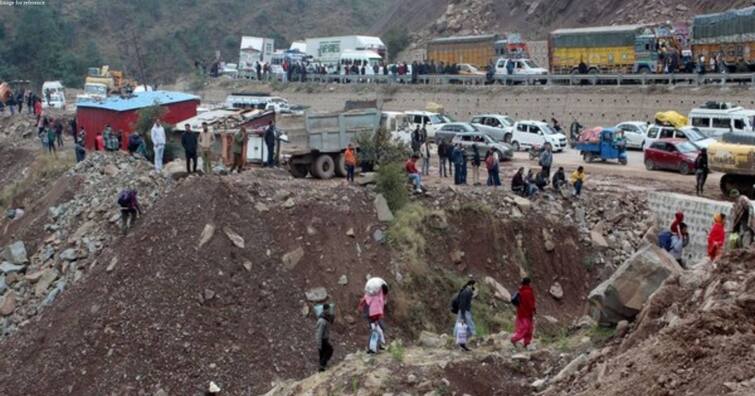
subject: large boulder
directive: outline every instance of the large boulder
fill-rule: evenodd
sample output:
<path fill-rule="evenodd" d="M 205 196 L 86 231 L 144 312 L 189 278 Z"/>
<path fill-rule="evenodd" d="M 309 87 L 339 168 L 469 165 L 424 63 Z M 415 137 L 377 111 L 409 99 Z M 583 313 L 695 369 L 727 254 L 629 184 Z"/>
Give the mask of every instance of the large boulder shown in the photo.
<path fill-rule="evenodd" d="M 623 320 L 631 320 L 638 314 L 649 297 L 663 282 L 670 275 L 680 273 L 681 269 L 677 262 L 664 250 L 652 244 L 647 244 L 623 263 L 614 273 L 611 277 L 596 287 L 589 295 L 592 315 L 601 325 L 614 325 Z"/>
<path fill-rule="evenodd" d="M 27 251 L 26 251 L 24 243 L 21 241 L 17 241 L 7 246 L 4 250 L 4 258 L 9 262 L 13 264 L 19 265 L 23 265 L 28 263 Z"/>

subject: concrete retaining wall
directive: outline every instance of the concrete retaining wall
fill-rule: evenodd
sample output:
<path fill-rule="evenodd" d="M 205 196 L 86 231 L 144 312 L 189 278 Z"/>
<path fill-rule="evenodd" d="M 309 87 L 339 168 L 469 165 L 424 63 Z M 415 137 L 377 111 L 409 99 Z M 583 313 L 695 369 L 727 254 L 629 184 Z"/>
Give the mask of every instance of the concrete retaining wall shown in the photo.
<path fill-rule="evenodd" d="M 722 201 L 718 201 L 687 195 L 664 192 L 650 192 L 649 197 L 649 206 L 655 215 L 657 229 L 668 229 L 673 221 L 675 213 L 679 211 L 684 212 L 684 221 L 688 226 L 690 237 L 689 245 L 684 250 L 685 261 L 693 264 L 707 256 L 707 237 L 713 222 L 713 218 L 716 213 L 723 213 L 727 215 L 726 231 L 731 227 L 728 219 L 733 203 Z"/>

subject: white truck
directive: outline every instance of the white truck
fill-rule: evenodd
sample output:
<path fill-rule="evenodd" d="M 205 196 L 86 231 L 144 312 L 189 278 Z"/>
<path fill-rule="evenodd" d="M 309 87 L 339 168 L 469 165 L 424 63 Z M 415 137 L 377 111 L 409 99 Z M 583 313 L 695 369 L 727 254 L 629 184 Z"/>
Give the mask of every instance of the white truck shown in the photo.
<path fill-rule="evenodd" d="M 273 38 L 269 38 L 246 36 L 242 36 L 241 40 L 238 70 L 241 73 L 252 78 L 256 78 L 256 65 L 258 61 L 261 64 L 269 63 L 275 50 L 274 46 L 275 42 Z"/>
<path fill-rule="evenodd" d="M 42 108 L 51 108 L 64 109 L 66 104 L 65 89 L 61 81 L 44 81 L 42 88 Z"/>
<path fill-rule="evenodd" d="M 372 51 L 384 59 L 386 55 L 386 47 L 382 40 L 378 37 L 370 36 L 353 35 L 349 36 L 340 36 L 313 38 L 306 39 L 306 54 L 312 57 L 314 62 L 325 64 L 338 64 L 341 60 L 341 55 L 346 52 L 353 51 Z"/>
<path fill-rule="evenodd" d="M 263 93 L 233 93 L 227 96 L 224 107 L 230 109 L 248 109 L 269 110 L 273 110 L 277 113 L 289 113 L 291 112 L 289 104 L 287 100 L 283 98 Z"/>
<path fill-rule="evenodd" d="M 289 160 L 289 171 L 295 178 L 302 178 L 310 174 L 315 178 L 324 179 L 329 179 L 336 175 L 342 177 L 346 177 L 346 170 L 344 160 L 344 152 L 349 143 L 353 143 L 356 136 L 361 133 L 375 134 L 380 124 L 381 113 L 375 109 L 366 110 L 358 110 L 341 113 L 307 113 L 305 119 L 305 126 L 307 138 L 307 148 L 292 154 Z"/>

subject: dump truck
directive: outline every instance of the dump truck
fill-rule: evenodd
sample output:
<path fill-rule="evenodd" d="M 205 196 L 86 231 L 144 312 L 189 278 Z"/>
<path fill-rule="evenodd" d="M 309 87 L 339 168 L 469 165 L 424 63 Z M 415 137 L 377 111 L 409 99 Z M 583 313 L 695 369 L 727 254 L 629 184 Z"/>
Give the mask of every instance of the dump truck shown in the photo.
<path fill-rule="evenodd" d="M 735 72 L 737 64 L 740 60 L 744 60 L 750 72 L 755 71 L 755 6 L 718 13 L 695 16 L 693 21 L 692 38 L 691 43 L 692 51 L 696 58 L 702 55 L 706 60 L 720 54 L 727 65 L 729 72 Z"/>
<path fill-rule="evenodd" d="M 521 36 L 517 34 L 500 35 L 496 34 L 486 34 L 488 35 L 459 36 L 432 39 L 427 45 L 427 60 L 437 63 L 452 64 L 469 64 L 479 69 L 487 69 L 490 64 L 500 57 L 509 58 L 528 58 L 528 51 L 526 43 L 521 40 Z"/>
<path fill-rule="evenodd" d="M 713 143 L 708 147 L 709 166 L 710 170 L 724 173 L 720 181 L 720 187 L 723 194 L 728 195 L 734 188 L 755 200 L 755 134 L 744 132 L 730 132 L 722 135 L 721 141 Z"/>
<path fill-rule="evenodd" d="M 308 112 L 305 117 L 306 143 L 306 149 L 293 153 L 289 160 L 289 171 L 295 178 L 302 178 L 310 174 L 315 178 L 324 179 L 330 179 L 336 175 L 342 177 L 346 177 L 346 169 L 344 161 L 344 152 L 349 143 L 354 142 L 357 135 L 361 133 L 375 134 L 379 126 L 381 113 L 376 109 L 368 109 L 337 113 L 318 113 Z"/>
<path fill-rule="evenodd" d="M 580 64 L 584 63 L 587 69 L 582 71 L 592 74 L 607 73 L 652 73 L 660 71 L 658 67 L 659 54 L 663 46 L 668 51 L 675 51 L 681 56 L 683 49 L 672 28 L 668 26 L 629 25 L 564 29 L 559 29 L 550 33 L 548 41 L 548 52 L 550 71 L 555 74 L 580 74 Z M 683 64 L 679 61 L 678 68 Z"/>

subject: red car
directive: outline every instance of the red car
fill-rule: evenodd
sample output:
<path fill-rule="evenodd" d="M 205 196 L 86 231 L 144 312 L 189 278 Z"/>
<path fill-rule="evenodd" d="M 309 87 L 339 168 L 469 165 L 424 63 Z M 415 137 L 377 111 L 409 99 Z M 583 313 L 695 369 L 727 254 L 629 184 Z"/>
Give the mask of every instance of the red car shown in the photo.
<path fill-rule="evenodd" d="M 673 170 L 685 175 L 695 172 L 695 160 L 698 154 L 698 148 L 687 140 L 679 139 L 662 139 L 654 142 L 644 150 L 644 162 L 647 169 L 650 170 L 660 169 Z"/>

